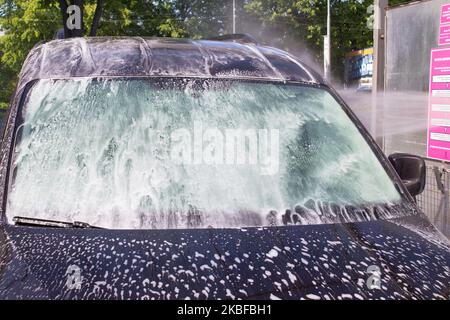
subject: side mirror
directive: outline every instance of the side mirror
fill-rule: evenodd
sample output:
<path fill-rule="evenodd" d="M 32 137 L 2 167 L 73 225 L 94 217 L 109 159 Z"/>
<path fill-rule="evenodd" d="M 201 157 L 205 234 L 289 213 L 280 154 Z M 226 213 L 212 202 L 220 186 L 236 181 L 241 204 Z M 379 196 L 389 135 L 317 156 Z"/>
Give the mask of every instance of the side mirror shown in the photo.
<path fill-rule="evenodd" d="M 421 157 L 414 155 L 403 153 L 393 153 L 388 158 L 390 162 L 393 166 L 404 184 L 411 195 L 413 197 L 422 193 L 425 187 L 426 177 L 426 168 L 425 161 Z"/>

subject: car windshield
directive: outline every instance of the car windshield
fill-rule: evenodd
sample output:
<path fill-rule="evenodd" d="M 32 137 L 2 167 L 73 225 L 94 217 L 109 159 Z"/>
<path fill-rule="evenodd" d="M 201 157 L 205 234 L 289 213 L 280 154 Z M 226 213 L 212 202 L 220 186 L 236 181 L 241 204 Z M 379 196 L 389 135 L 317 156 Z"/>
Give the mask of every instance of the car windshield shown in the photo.
<path fill-rule="evenodd" d="M 399 192 L 362 135 L 337 101 L 324 89 L 310 86 L 272 82 L 184 79 L 116 79 L 39 80 L 31 88 L 21 110 L 21 123 L 17 130 L 6 212 L 9 219 L 16 216 L 84 222 L 109 228 L 151 229 L 258 226 L 292 224 L 315 224 L 387 218 L 393 215 L 392 207 L 402 203 Z"/>

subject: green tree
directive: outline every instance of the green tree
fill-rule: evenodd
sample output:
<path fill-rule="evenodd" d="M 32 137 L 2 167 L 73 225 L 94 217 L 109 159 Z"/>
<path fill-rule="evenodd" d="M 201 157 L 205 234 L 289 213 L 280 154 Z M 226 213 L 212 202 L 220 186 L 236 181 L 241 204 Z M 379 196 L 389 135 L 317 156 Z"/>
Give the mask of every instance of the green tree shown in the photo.
<path fill-rule="evenodd" d="M 50 40 L 54 37 L 57 31 L 63 28 L 62 8 L 61 3 L 69 4 L 64 0 L 0 0 L 0 27 L 5 33 L 0 39 L 0 50 L 3 54 L 0 58 L 0 107 L 5 107 L 14 89 L 16 80 L 22 64 L 31 48 L 37 43 Z M 102 4 L 102 19 L 95 23 L 98 0 L 78 1 L 83 3 L 83 21 L 84 29 L 91 33 L 94 28 L 98 35 L 112 35 L 158 36 L 181 37 L 187 35 L 182 18 L 177 15 L 176 6 L 179 4 L 175 1 L 166 2 L 162 1 L 132 0 L 125 2 L 118 0 L 109 0 Z"/>
<path fill-rule="evenodd" d="M 223 1 L 199 0 L 195 1 L 189 0 L 177 0 L 175 3 L 175 11 L 178 19 L 185 30 L 186 35 L 193 38 L 200 38 L 211 37 L 232 32 L 232 1 L 227 0 Z"/>
<path fill-rule="evenodd" d="M 251 0 L 245 6 L 246 10 L 259 16 L 263 26 L 260 30 L 262 38 L 275 39 L 275 44 L 291 51 L 308 50 L 314 60 L 319 64 L 322 60 L 323 37 L 326 33 L 327 0 Z M 331 0 L 331 39 L 333 72 L 335 76 L 343 75 L 343 60 L 346 53 L 354 49 L 364 48 L 372 45 L 373 34 L 367 23 L 370 17 L 367 8 L 374 2 L 371 0 Z M 266 36 L 263 33 L 272 33 L 275 29 L 278 37 Z"/>
<path fill-rule="evenodd" d="M 256 30 L 256 35 L 274 45 L 303 56 L 311 63 L 321 64 L 323 57 L 323 37 L 326 33 L 327 0 L 249 0 L 243 2 L 248 18 L 243 20 L 248 24 L 250 20 L 251 26 L 242 26 L 243 30 Z M 372 13 L 368 6 L 373 5 L 374 0 L 331 0 L 331 59 L 333 75 L 337 79 L 342 80 L 345 56 L 349 51 L 373 46 L 373 32 L 368 23 Z M 388 5 L 395 5 L 408 2 L 408 0 L 390 0 Z"/>
<path fill-rule="evenodd" d="M 86 35 L 113 36 L 158 36 L 203 38 L 231 32 L 232 18 L 232 0 L 219 1 L 205 0 L 153 0 L 130 0 L 125 2 L 118 0 L 0 0 L 0 27 L 6 34 L 0 37 L 0 50 L 3 54 L 0 58 L 0 107 L 6 106 L 12 93 L 19 70 L 30 49 L 38 42 L 51 40 L 57 31 L 63 28 L 63 20 L 64 4 L 75 3 L 82 3 L 83 11 L 83 26 Z M 321 64 L 322 58 L 323 36 L 326 32 L 326 0 L 236 0 L 237 8 L 237 32 L 253 34 L 265 43 L 279 47 L 300 55 L 310 63 Z M 366 26 L 370 15 L 366 10 L 373 0 L 331 0 L 332 10 L 332 62 L 334 74 L 338 76 L 343 74 L 343 60 L 347 51 L 372 46 L 372 30 Z M 396 4 L 407 1 L 402 0 L 391 0 L 390 3 Z"/>
<path fill-rule="evenodd" d="M 6 109 L 11 96 L 11 94 L 14 90 L 16 76 L 16 72 L 12 69 L 3 64 L 0 63 L 0 89 L 1 87 L 0 94 L 0 109 Z"/>

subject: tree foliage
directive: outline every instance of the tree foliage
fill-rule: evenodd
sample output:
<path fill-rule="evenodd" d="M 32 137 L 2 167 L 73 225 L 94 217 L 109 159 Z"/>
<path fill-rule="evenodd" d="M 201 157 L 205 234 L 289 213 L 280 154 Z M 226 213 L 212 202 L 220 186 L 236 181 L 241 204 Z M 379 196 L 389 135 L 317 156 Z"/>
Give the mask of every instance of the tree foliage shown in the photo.
<path fill-rule="evenodd" d="M 86 36 L 94 30 L 99 35 L 190 37 L 196 38 L 207 37 L 231 32 L 232 18 L 232 0 L 218 1 L 214 0 L 127 0 L 101 0 L 102 14 L 98 23 L 93 23 L 99 0 L 12 0 L 0 0 L 0 27 L 5 33 L 0 39 L 0 50 L 3 54 L 0 59 L 0 107 L 7 105 L 21 66 L 30 49 L 38 42 L 51 40 L 59 29 L 63 28 L 61 2 L 72 3 L 76 1 L 83 3 L 83 24 Z M 320 63 L 322 54 L 323 36 L 326 32 L 326 0 L 237 0 L 237 32 L 252 34 L 266 43 L 309 57 L 310 63 Z M 332 62 L 334 75 L 342 74 L 343 58 L 348 51 L 367 47 L 372 44 L 372 30 L 366 26 L 370 15 L 366 10 L 374 0 L 331 0 L 332 12 L 331 16 Z M 405 0 L 390 0 L 396 4 Z"/>
<path fill-rule="evenodd" d="M 269 39 L 277 46 L 301 55 L 305 53 L 309 53 L 310 62 L 318 64 L 323 60 L 323 37 L 326 33 L 327 5 L 327 0 L 251 0 L 246 2 L 245 7 L 247 12 L 257 16 L 260 21 L 258 30 L 262 39 Z M 333 75 L 337 81 L 343 77 L 344 61 L 346 53 L 353 50 L 366 48 L 373 45 L 373 31 L 370 24 L 373 12 L 370 7 L 374 3 L 373 0 L 331 0 L 331 59 Z M 407 2 L 406 0 L 391 0 L 392 4 L 397 4 Z"/>

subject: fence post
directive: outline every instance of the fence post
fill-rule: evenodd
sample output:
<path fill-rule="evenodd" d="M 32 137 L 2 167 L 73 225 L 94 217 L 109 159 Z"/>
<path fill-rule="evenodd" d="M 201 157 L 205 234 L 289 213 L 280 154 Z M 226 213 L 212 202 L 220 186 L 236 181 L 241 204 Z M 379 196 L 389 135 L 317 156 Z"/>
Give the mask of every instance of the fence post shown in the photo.
<path fill-rule="evenodd" d="M 427 171 L 426 176 L 426 186 L 423 193 L 417 197 L 418 201 L 417 202 L 418 206 L 429 219 L 444 235 L 450 239 L 450 163 L 438 161 L 433 159 L 425 158 Z"/>
<path fill-rule="evenodd" d="M 449 210 L 449 198 L 450 182 L 450 178 L 449 171 L 445 168 L 443 169 L 444 173 L 445 193 L 445 203 L 443 221 L 443 231 L 446 236 L 450 236 L 449 215 L 450 215 Z"/>
<path fill-rule="evenodd" d="M 445 213 L 447 209 L 447 202 L 448 198 L 445 186 L 442 180 L 443 171 L 440 170 L 437 166 L 433 166 L 433 171 L 435 176 L 437 189 L 441 192 L 441 196 L 437 212 L 436 212 L 433 223 L 440 225 L 439 224 L 439 220 L 445 220 L 441 218 L 441 214 L 445 216 Z M 444 228 L 445 230 L 445 226 L 443 226 Z"/>

